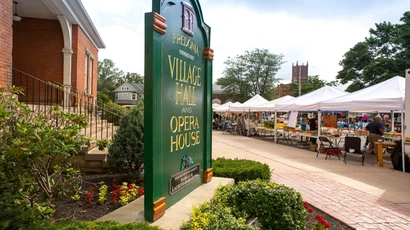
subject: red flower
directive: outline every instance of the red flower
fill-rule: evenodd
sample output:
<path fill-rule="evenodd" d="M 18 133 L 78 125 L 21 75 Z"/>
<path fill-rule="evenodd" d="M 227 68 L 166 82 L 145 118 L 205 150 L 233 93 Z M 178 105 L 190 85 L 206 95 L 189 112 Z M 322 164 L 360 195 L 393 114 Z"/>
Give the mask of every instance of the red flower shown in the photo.
<path fill-rule="evenodd" d="M 307 202 L 304 202 L 304 207 L 309 211 L 307 212 L 313 213 L 313 209 L 311 208 Z"/>
<path fill-rule="evenodd" d="M 138 192 L 139 196 L 145 195 L 144 194 L 144 189 L 145 188 L 141 187 L 138 189 Z"/>
<path fill-rule="evenodd" d="M 319 221 L 318 222 L 322 224 L 325 228 L 330 228 L 330 224 L 325 221 L 322 216 L 316 216 L 315 219 Z"/>
<path fill-rule="evenodd" d="M 90 186 L 88 191 L 86 193 L 87 197 L 86 195 L 85 202 L 86 204 L 90 204 L 93 199 L 94 195 L 94 186 Z"/>
<path fill-rule="evenodd" d="M 114 196 L 110 199 L 110 203 L 112 203 L 112 204 L 116 203 L 118 198 L 120 197 L 121 193 L 121 187 L 118 183 L 118 182 L 114 177 L 113 182 L 113 191 L 112 189 L 111 194 Z"/>

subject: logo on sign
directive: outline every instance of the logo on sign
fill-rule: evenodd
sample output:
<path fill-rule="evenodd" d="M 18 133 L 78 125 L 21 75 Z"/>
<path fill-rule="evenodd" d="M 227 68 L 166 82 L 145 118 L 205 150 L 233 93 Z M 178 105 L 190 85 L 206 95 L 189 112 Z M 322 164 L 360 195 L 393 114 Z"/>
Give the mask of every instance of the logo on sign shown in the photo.
<path fill-rule="evenodd" d="M 195 15 L 192 6 L 184 2 L 182 2 L 183 15 L 182 16 L 182 30 L 187 34 L 191 36 L 194 36 L 194 21 Z"/>

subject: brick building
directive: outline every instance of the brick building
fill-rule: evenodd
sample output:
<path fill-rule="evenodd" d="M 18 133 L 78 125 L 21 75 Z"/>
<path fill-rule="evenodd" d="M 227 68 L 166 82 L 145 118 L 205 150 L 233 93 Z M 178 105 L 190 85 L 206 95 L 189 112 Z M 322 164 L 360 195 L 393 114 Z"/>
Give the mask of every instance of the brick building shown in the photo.
<path fill-rule="evenodd" d="M 302 84 L 308 82 L 308 63 L 305 65 L 299 65 L 297 61 L 295 66 L 292 62 L 292 82 L 300 83 L 299 82 L 299 73 L 300 75 L 300 80 Z"/>
<path fill-rule="evenodd" d="M 80 0 L 61 1 L 41 0 L 5 0 L 0 3 L 0 77 L 0 84 L 3 88 L 8 84 L 20 85 L 24 88 L 29 88 L 35 78 L 45 82 L 51 82 L 68 91 L 82 92 L 89 97 L 95 98 L 97 94 L 98 49 L 106 48 Z M 17 80 L 22 74 L 29 76 L 26 80 Z M 17 12 L 19 17 L 13 17 Z M 39 96 L 39 100 L 45 100 Z M 39 91 L 44 90 L 39 87 Z"/>
<path fill-rule="evenodd" d="M 12 58 L 13 36 L 12 23 L 13 13 L 12 8 L 13 10 L 13 2 L 10 0 L 5 1 L 0 1 L 0 86 L 4 87 L 8 84 L 11 84 L 12 68 Z"/>
<path fill-rule="evenodd" d="M 223 104 L 227 102 L 227 101 L 231 101 L 233 100 L 229 99 L 227 94 L 225 93 L 220 85 L 213 84 L 212 87 L 212 95 L 213 103 Z"/>
<path fill-rule="evenodd" d="M 290 84 L 284 84 L 282 83 L 277 86 L 277 91 L 278 89 L 276 97 L 278 98 L 288 95 L 292 95 L 292 91 L 290 89 Z"/>
<path fill-rule="evenodd" d="M 297 61 L 295 66 L 292 62 L 292 82 L 299 83 L 299 76 L 301 84 L 307 83 L 308 81 L 308 63 L 300 65 L 299 65 Z M 288 95 L 292 95 L 292 91 L 290 89 L 290 84 L 284 84 L 282 83 L 277 86 L 277 90 L 276 97 L 279 98 Z M 300 73 L 300 77 L 299 75 Z"/>

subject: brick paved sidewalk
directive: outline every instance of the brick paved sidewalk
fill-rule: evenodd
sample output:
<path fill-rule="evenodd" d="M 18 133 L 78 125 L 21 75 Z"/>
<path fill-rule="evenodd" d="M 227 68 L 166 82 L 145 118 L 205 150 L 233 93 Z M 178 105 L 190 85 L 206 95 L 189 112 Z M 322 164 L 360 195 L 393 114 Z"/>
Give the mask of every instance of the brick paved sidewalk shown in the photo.
<path fill-rule="evenodd" d="M 303 172 L 297 173 L 272 173 L 272 180 L 276 182 L 293 188 L 302 194 L 305 201 L 322 210 L 328 214 L 358 230 L 363 229 L 395 229 L 410 230 L 410 210 L 393 203 L 365 193 L 345 185 L 336 182 L 320 176 Z"/>

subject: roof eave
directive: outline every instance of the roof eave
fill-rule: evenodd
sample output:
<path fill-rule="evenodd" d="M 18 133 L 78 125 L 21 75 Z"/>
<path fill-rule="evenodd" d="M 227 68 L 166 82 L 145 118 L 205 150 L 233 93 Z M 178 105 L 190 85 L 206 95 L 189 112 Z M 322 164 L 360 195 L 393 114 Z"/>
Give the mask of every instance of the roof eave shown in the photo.
<path fill-rule="evenodd" d="M 98 49 L 102 49 L 106 48 L 106 47 L 101 37 L 85 9 L 80 0 L 63 0 L 61 1 L 52 1 L 56 6 L 63 15 L 66 16 L 69 21 L 73 24 L 77 24 L 83 29 L 84 33 L 88 36 L 91 41 Z"/>

